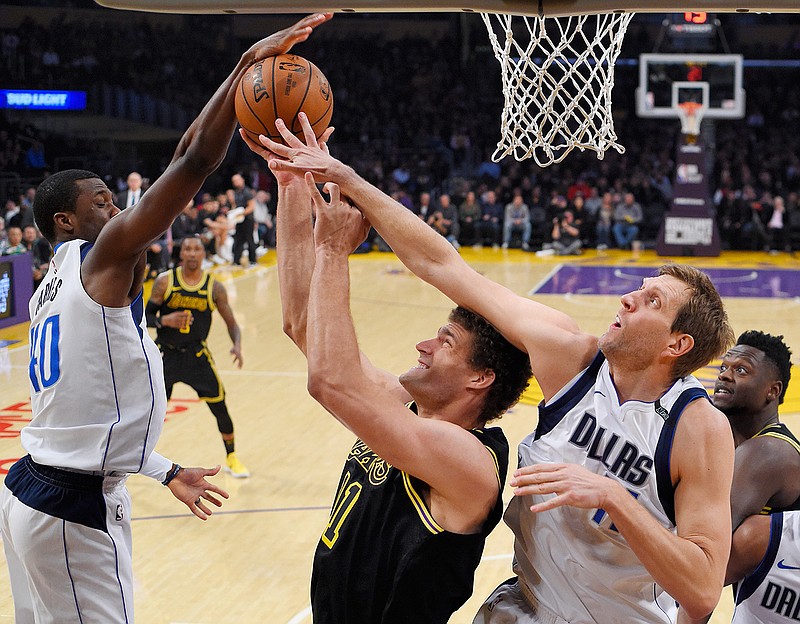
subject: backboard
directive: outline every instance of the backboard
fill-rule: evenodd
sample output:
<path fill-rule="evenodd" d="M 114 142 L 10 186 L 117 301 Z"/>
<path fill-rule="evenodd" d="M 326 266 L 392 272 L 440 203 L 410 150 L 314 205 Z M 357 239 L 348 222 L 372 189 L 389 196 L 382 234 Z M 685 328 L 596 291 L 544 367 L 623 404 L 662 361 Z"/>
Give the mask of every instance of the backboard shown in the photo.
<path fill-rule="evenodd" d="M 704 112 L 704 118 L 735 119 L 742 118 L 745 113 L 745 94 L 742 88 L 742 56 L 731 54 L 653 54 L 640 54 L 639 63 L 639 86 L 636 93 L 637 113 L 640 117 L 674 118 L 678 116 L 676 106 L 692 99 L 695 92 L 699 102 L 708 106 Z"/>
<path fill-rule="evenodd" d="M 333 0 L 94 0 L 99 4 L 111 8 L 157 12 L 178 13 L 307 13 L 321 11 L 352 12 L 483 12 L 550 17 L 626 12 L 644 12 L 659 13 L 682 12 L 686 10 L 686 6 L 674 0 L 348 0 L 344 2 Z M 698 4 L 692 6 L 692 11 L 707 12 L 774 12 L 779 13 L 800 12 L 800 3 L 796 0 L 699 0 Z"/>

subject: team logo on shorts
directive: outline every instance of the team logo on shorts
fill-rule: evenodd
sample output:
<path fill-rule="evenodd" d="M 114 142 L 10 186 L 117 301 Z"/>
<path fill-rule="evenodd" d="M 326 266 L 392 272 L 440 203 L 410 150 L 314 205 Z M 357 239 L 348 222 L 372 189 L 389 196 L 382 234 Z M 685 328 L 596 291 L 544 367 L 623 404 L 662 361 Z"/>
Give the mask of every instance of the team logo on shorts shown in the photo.
<path fill-rule="evenodd" d="M 123 506 L 122 504 L 118 504 L 116 508 L 116 513 L 115 517 L 117 521 L 122 521 L 124 516 L 123 511 Z"/>

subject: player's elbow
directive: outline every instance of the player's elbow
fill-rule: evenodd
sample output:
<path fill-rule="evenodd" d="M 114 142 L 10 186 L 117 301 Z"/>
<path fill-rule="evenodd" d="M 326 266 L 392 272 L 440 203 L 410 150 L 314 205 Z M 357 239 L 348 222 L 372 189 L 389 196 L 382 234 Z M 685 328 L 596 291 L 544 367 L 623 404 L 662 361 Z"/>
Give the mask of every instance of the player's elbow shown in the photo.
<path fill-rule="evenodd" d="M 331 371 L 311 365 L 308 371 L 307 388 L 309 395 L 322 405 L 330 409 L 335 405 L 342 394 L 342 386 Z"/>
<path fill-rule="evenodd" d="M 682 610 L 693 620 L 700 620 L 711 614 L 718 603 L 722 590 L 722 584 L 713 583 L 713 588 L 710 583 L 704 588 L 700 587 L 696 587 L 691 596 L 687 596 L 685 600 L 679 601 Z"/>
<path fill-rule="evenodd" d="M 196 128 L 190 140 L 183 142 L 179 147 L 176 155 L 182 158 L 185 163 L 190 169 L 198 174 L 208 177 L 220 166 L 226 153 L 226 149 L 221 149 L 218 141 L 213 140 L 209 133 L 200 128 Z"/>
<path fill-rule="evenodd" d="M 284 317 L 282 330 L 292 341 L 296 343 L 298 335 L 299 325 L 292 320 Z"/>

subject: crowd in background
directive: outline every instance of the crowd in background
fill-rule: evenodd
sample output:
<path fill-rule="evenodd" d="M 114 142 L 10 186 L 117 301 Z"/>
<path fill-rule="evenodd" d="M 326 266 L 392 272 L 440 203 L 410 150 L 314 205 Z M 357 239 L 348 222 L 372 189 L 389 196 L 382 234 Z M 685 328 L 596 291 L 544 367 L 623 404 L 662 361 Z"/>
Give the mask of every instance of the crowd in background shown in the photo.
<path fill-rule="evenodd" d="M 615 129 L 626 153 L 608 152 L 602 161 L 591 152 L 575 152 L 561 163 L 542 169 L 530 161 L 490 160 L 498 137 L 502 98 L 499 69 L 475 20 L 458 28 L 440 28 L 438 37 L 425 35 L 337 37 L 336 20 L 302 50 L 329 76 L 335 99 L 331 151 L 441 232 L 454 245 L 516 246 L 536 252 L 574 254 L 588 247 L 623 248 L 652 245 L 672 197 L 675 151 L 681 125 L 675 120 L 637 119 L 632 95 L 638 83 L 638 67 L 618 66 L 614 96 Z M 86 89 L 97 78 L 158 95 L 193 113 L 221 77 L 217 74 L 246 47 L 249 39 L 238 40 L 232 22 L 223 16 L 190 16 L 162 23 L 142 13 L 133 20 L 105 20 L 103 11 L 64 12 L 48 20 L 25 19 L 17 28 L 1 30 L 0 68 L 10 87 Z M 747 113 L 745 119 L 704 124 L 703 135 L 711 156 L 710 191 L 725 248 L 783 251 L 800 248 L 800 136 L 800 68 L 747 67 L 744 74 Z M 62 135 L 53 122 L 44 130 L 32 113 L 0 116 L 0 171 L 16 173 L 20 188 L 6 184 L 3 239 L 13 215 L 23 211 L 27 190 L 52 171 L 58 158 L 80 155 L 88 168 L 96 171 L 117 191 L 132 168 L 107 157 L 92 141 Z M 243 145 L 236 145 L 217 175 L 209 179 L 206 197 L 197 197 L 195 211 L 210 211 L 228 189 L 231 174 L 241 170 L 254 193 L 260 191 L 267 215 L 274 213 L 274 182 L 260 159 L 254 160 Z M 769 58 L 795 57 L 800 39 L 796 33 L 784 41 L 746 42 L 735 29 L 729 37 L 738 52 Z M 652 51 L 652 43 L 634 26 L 626 38 L 621 57 Z M 174 146 L 154 160 L 143 153 L 136 167 L 147 179 L 158 177 Z M 384 249 L 386 244 L 376 237 L 365 248 Z M 255 233 L 263 249 L 271 244 L 269 237 Z"/>

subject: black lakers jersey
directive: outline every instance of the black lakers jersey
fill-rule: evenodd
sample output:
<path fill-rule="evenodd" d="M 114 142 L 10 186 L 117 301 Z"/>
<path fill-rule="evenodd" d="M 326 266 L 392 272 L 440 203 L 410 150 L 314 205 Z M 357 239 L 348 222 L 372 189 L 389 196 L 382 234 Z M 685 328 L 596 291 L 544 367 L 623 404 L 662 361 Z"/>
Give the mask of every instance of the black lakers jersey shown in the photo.
<path fill-rule="evenodd" d="M 785 424 L 779 422 L 767 425 L 753 437 L 773 437 L 784 441 L 790 444 L 800 455 L 800 442 L 788 428 Z M 796 510 L 800 510 L 800 498 L 786 508 L 773 508 L 765 505 L 760 514 L 765 515 L 781 511 Z"/>
<path fill-rule="evenodd" d="M 424 503 L 424 483 L 386 463 L 361 441 L 357 440 L 346 461 L 328 524 L 318 544 L 314 558 L 311 588 L 313 620 L 315 624 L 446 624 L 450 617 L 472 595 L 474 575 L 482 554 L 486 538 L 502 517 L 502 491 L 506 476 L 509 446 L 500 428 L 486 428 L 471 431 L 487 448 L 495 459 L 500 486 L 496 502 L 480 532 L 468 535 L 450 533 L 438 525 Z"/>
<path fill-rule="evenodd" d="M 215 307 L 213 301 L 213 293 L 214 277 L 204 270 L 203 277 L 196 286 L 188 286 L 183 279 L 181 267 L 175 267 L 168 273 L 168 282 L 163 301 L 159 309 L 159 315 L 163 316 L 176 311 L 191 310 L 193 317 L 193 322 L 180 328 L 167 327 L 163 326 L 158 328 L 156 342 L 160 345 L 176 348 L 199 344 L 205 341 L 209 333 L 212 320 L 212 314 Z"/>

